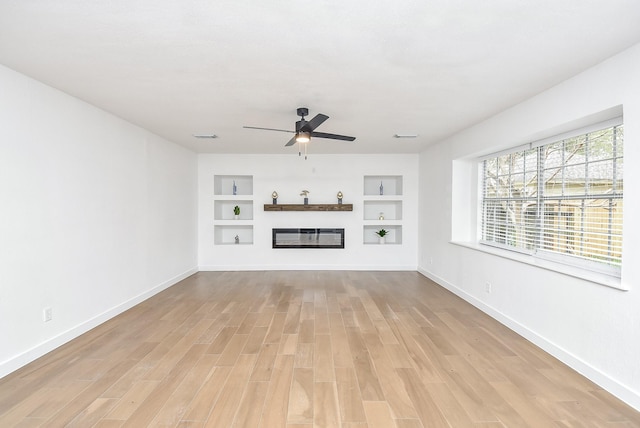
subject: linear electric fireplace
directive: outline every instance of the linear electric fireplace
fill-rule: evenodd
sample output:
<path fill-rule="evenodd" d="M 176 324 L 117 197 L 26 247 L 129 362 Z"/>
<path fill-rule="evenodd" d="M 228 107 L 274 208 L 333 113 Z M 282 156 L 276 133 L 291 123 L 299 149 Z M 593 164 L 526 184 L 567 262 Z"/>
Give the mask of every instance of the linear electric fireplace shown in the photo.
<path fill-rule="evenodd" d="M 330 228 L 293 228 L 275 229 L 272 229 L 272 248 L 344 248 L 344 229 Z"/>

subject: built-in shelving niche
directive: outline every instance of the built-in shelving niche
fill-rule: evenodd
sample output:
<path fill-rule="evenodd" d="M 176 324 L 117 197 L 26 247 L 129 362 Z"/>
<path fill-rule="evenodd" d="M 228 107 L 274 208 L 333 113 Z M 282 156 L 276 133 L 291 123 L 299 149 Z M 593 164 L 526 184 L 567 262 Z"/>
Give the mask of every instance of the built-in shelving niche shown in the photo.
<path fill-rule="evenodd" d="M 402 244 L 402 225 L 379 224 L 381 225 L 365 225 L 363 228 L 363 243 L 366 245 L 380 245 L 379 237 L 375 232 L 381 229 L 385 229 L 388 233 L 385 237 L 385 245 L 398 244 Z"/>
<path fill-rule="evenodd" d="M 213 214 L 214 226 L 214 245 L 253 245 L 253 226 L 254 212 L 253 189 L 253 175 L 214 175 L 214 210 Z M 234 213 L 234 206 L 240 207 L 240 213 L 237 219 Z"/>
<path fill-rule="evenodd" d="M 403 180 L 401 175 L 368 175 L 364 177 L 364 196 L 374 196 L 372 195 L 383 196 L 403 195 Z"/>
<path fill-rule="evenodd" d="M 364 220 L 402 220 L 402 200 L 365 200 L 363 204 L 363 212 Z"/>
<path fill-rule="evenodd" d="M 391 244 L 402 245 L 403 194 L 403 175 L 365 175 L 364 179 L 363 194 L 363 245 L 380 245 L 379 236 L 374 232 L 384 229 L 388 232 L 385 238 L 385 245 Z"/>
<path fill-rule="evenodd" d="M 253 225 L 215 225 L 214 242 L 217 245 L 253 245 Z M 238 243 L 236 243 L 236 235 L 238 238 Z"/>
<path fill-rule="evenodd" d="M 214 175 L 214 195 L 248 196 L 253 195 L 253 176 L 249 175 Z M 234 182 L 235 184 L 235 194 L 234 191 Z"/>

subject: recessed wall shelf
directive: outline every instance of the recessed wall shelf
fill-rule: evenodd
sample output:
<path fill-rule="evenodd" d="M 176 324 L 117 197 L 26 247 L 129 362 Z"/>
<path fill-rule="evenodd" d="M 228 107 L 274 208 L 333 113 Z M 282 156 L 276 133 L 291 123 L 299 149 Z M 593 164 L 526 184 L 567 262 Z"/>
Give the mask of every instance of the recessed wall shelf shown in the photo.
<path fill-rule="evenodd" d="M 264 204 L 264 211 L 353 211 L 353 204 Z"/>
<path fill-rule="evenodd" d="M 363 206 L 364 220 L 402 220 L 402 200 L 365 200 Z"/>
<path fill-rule="evenodd" d="M 365 225 L 363 228 L 363 243 L 366 245 L 372 244 L 379 245 L 379 240 L 378 236 L 375 232 L 381 229 L 385 229 L 388 233 L 385 237 L 386 241 L 385 245 L 396 244 L 402 244 L 402 226 L 400 225 L 380 224 L 382 225 Z"/>
<path fill-rule="evenodd" d="M 231 220 L 235 219 L 234 211 L 234 207 L 237 206 L 240 208 L 240 214 L 238 219 L 245 220 L 253 220 L 253 200 L 244 200 L 239 198 L 237 199 L 225 199 L 215 200 L 214 205 L 214 220 Z"/>
<path fill-rule="evenodd" d="M 254 209 L 253 192 L 253 176 L 247 175 L 214 175 L 214 210 L 213 214 L 214 226 L 214 245 L 253 245 L 253 213 Z M 237 219 L 234 214 L 234 206 L 240 207 L 240 213 Z"/>
<path fill-rule="evenodd" d="M 217 245 L 232 245 L 236 244 L 236 237 L 238 237 L 237 244 L 244 245 L 253 245 L 253 225 L 216 225 L 214 231 L 214 243 Z"/>
<path fill-rule="evenodd" d="M 403 194 L 403 177 L 399 175 L 368 175 L 364 177 L 364 196 L 399 196 Z"/>
<path fill-rule="evenodd" d="M 214 175 L 214 195 L 253 195 L 253 176 L 247 175 Z"/>
<path fill-rule="evenodd" d="M 376 231 L 384 229 L 388 232 L 385 238 L 386 244 L 402 245 L 403 197 L 403 175 L 368 175 L 364 176 L 363 199 L 363 244 L 367 245 L 380 243 Z"/>

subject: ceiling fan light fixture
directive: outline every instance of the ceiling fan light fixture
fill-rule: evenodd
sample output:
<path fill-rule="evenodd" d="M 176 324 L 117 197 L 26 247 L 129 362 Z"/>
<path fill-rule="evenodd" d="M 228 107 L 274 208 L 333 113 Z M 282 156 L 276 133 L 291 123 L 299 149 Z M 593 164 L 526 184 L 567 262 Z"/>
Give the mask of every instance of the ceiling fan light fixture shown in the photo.
<path fill-rule="evenodd" d="M 299 132 L 296 136 L 296 142 L 299 143 L 303 143 L 301 144 L 308 143 L 310 140 L 310 133 L 308 132 Z"/>

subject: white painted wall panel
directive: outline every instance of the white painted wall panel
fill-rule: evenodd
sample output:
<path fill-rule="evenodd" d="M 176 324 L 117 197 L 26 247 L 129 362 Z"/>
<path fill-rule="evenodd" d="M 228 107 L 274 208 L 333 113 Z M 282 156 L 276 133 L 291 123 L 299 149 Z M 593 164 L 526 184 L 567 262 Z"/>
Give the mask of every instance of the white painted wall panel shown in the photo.
<path fill-rule="evenodd" d="M 195 270 L 197 229 L 197 168 L 196 155 L 94 107 L 1 66 L 0 69 L 0 238 L 0 377 L 124 310 Z M 43 323 L 44 307 L 52 307 L 53 320 Z"/>

